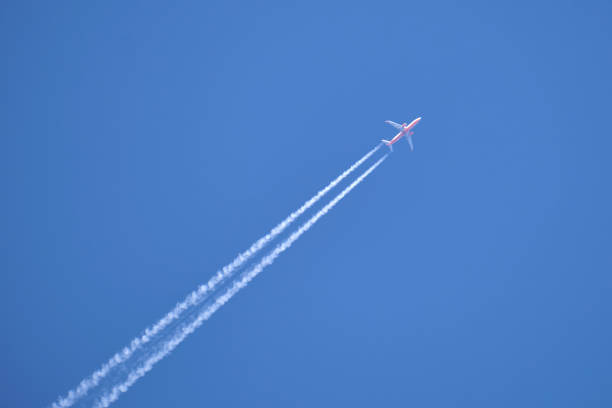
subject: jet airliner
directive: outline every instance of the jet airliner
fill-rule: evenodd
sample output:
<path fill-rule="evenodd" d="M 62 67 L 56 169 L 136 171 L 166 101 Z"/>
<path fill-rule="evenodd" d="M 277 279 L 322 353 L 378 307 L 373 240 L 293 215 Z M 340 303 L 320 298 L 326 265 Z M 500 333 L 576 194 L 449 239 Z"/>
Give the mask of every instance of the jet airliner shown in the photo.
<path fill-rule="evenodd" d="M 409 144 L 412 152 L 414 149 L 412 138 L 413 133 L 412 128 L 423 118 L 419 117 L 408 124 L 404 123 L 401 125 L 386 119 L 385 123 L 389 124 L 394 127 L 400 131 L 393 139 L 389 140 L 382 139 L 382 142 L 389 147 L 390 150 L 393 151 L 392 145 L 398 141 L 404 136 L 405 136 Z"/>

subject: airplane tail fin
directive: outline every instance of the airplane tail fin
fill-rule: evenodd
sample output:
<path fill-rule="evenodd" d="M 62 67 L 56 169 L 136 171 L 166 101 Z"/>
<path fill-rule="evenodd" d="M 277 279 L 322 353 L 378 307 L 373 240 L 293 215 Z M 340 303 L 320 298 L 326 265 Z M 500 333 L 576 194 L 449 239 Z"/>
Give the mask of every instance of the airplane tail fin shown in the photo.
<path fill-rule="evenodd" d="M 392 145 L 390 141 L 383 139 L 381 139 L 382 142 L 387 146 L 388 146 L 391 152 L 393 151 Z"/>

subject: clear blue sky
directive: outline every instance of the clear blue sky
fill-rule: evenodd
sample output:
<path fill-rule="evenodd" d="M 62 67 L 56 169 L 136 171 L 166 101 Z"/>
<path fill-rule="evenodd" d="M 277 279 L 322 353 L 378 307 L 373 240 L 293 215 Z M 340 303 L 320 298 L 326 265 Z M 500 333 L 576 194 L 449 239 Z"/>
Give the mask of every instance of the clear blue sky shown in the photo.
<path fill-rule="evenodd" d="M 0 9 L 1 79 L 0 161 L 2 226 L 0 230 L 0 407 L 42 407 L 67 391 L 178 301 L 382 139 L 395 134 L 382 120 L 407 121 L 423 115 L 415 135 L 415 153 L 401 142 L 386 162 L 266 271 L 115 404 L 119 407 L 220 406 L 310 407 L 314 406 L 471 407 L 609 407 L 612 403 L 612 328 L 611 176 L 612 6 L 605 1 L 254 2 L 74 2 L 4 2 Z"/>

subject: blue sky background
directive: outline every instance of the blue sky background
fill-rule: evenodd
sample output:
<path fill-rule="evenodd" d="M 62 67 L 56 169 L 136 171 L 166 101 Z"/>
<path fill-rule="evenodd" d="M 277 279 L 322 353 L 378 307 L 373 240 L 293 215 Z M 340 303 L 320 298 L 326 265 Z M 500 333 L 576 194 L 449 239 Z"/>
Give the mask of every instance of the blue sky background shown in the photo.
<path fill-rule="evenodd" d="M 43 407 L 71 388 L 145 328 L 378 142 L 395 134 L 382 120 L 407 121 L 423 115 L 415 135 L 415 153 L 402 141 L 386 162 L 266 271 L 115 404 L 119 407 L 217 406 L 498 407 L 606 407 L 612 404 L 611 193 L 610 135 L 612 6 L 606 1 L 453 2 L 140 2 L 4 2 L 0 14 L 1 73 L 0 152 L 2 199 L 0 298 L 0 406 Z"/>

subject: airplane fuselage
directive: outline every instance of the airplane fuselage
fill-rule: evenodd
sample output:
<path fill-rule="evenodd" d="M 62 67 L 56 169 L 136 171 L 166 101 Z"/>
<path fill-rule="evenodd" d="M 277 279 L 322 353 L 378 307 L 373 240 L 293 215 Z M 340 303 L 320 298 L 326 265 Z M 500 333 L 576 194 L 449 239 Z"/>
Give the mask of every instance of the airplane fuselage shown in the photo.
<path fill-rule="evenodd" d="M 403 128 L 402 129 L 393 139 L 389 141 L 389 145 L 391 145 L 395 143 L 401 139 L 404 136 L 409 133 L 414 126 L 422 119 L 420 117 L 415 119 L 408 125 L 406 123 L 402 124 Z"/>

